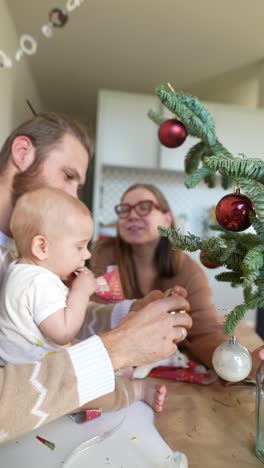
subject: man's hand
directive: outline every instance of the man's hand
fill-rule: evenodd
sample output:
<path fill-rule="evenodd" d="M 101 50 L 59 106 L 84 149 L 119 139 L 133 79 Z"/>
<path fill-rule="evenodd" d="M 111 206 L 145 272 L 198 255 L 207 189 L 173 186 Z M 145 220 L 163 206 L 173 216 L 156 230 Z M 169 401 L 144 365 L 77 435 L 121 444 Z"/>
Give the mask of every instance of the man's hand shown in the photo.
<path fill-rule="evenodd" d="M 175 295 L 178 295 L 187 298 L 187 293 L 186 289 L 180 286 L 176 286 L 164 292 L 163 292 L 159 290 L 154 290 L 144 297 L 140 299 L 137 299 L 131 306 L 131 311 L 137 311 L 141 309 L 150 303 L 157 300 L 162 299 L 166 297 L 170 294 L 171 290 L 173 291 Z"/>
<path fill-rule="evenodd" d="M 189 303 L 184 297 L 176 295 L 157 300 L 137 311 L 131 311 L 125 319 L 113 330 L 102 335 L 101 338 L 109 354 L 114 370 L 126 367 L 143 365 L 161 360 L 173 354 L 177 351 L 177 343 L 186 338 L 187 330 L 192 326 L 192 321 L 190 317 L 187 313 L 177 313 L 172 315 L 169 312 L 177 310 L 189 310 Z"/>

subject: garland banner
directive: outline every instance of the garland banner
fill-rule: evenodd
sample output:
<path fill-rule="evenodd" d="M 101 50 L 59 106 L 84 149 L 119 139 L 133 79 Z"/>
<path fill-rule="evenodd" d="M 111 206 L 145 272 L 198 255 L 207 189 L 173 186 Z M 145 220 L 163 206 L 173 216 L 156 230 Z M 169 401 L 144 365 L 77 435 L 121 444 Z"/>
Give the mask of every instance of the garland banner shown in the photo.
<path fill-rule="evenodd" d="M 41 31 L 42 35 L 49 39 L 49 38 L 53 37 L 54 32 L 54 28 L 63 28 L 68 21 L 70 15 L 76 8 L 80 7 L 85 0 L 68 0 L 64 9 L 58 8 L 54 8 L 49 11 L 48 15 L 49 21 L 41 27 Z M 19 39 L 19 47 L 15 53 L 15 57 L 13 60 L 4 50 L 0 49 L 0 68 L 5 69 L 12 68 L 14 61 L 19 62 L 24 55 L 34 55 L 37 51 L 38 43 L 36 39 L 32 36 L 28 34 L 22 34 Z"/>

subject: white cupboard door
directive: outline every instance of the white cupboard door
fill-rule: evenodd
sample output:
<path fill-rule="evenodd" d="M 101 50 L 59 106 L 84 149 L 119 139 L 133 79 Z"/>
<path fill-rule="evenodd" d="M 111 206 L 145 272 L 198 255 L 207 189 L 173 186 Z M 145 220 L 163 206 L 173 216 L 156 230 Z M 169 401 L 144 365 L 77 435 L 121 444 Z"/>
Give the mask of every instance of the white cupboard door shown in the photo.
<path fill-rule="evenodd" d="M 158 156 L 159 144 L 157 136 L 157 126 L 148 118 L 147 113 L 151 109 L 159 113 L 160 105 L 159 101 L 155 96 L 112 91 L 106 91 L 102 90 L 99 94 L 99 100 L 97 120 L 97 137 L 96 154 L 101 163 L 105 165 L 128 167 L 153 168 L 157 168 L 158 164 Z"/>

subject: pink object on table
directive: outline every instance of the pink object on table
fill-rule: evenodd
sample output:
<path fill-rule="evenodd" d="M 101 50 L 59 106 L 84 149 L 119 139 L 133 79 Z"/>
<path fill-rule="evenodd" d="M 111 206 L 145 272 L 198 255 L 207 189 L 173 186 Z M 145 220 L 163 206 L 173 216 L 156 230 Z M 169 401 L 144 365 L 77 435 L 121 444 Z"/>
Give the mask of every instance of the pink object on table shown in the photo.
<path fill-rule="evenodd" d="M 115 303 L 124 300 L 124 296 L 120 278 L 118 269 L 116 268 L 111 271 L 106 272 L 103 276 L 103 277 L 106 281 L 109 288 L 109 290 L 105 290 L 101 291 L 100 290 L 96 291 L 96 295 L 101 298 L 105 301 L 111 303 Z"/>
<path fill-rule="evenodd" d="M 205 372 L 201 373 L 197 373 L 194 369 L 186 369 L 171 367 L 157 367 L 152 369 L 149 375 L 151 377 L 166 379 L 171 380 L 187 382 L 205 385 L 207 385 L 216 381 L 218 377 L 213 371 L 209 370 Z"/>
<path fill-rule="evenodd" d="M 96 409 L 89 409 L 91 410 L 86 410 L 82 422 L 86 422 L 101 416 L 102 412 L 102 409 L 94 410 Z"/>

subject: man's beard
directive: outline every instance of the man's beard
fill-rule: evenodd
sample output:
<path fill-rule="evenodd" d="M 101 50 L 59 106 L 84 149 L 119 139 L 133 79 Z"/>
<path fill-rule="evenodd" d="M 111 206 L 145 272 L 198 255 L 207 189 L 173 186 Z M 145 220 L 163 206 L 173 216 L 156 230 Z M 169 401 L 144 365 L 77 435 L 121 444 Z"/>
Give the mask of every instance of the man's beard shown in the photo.
<path fill-rule="evenodd" d="M 13 182 L 12 193 L 12 202 L 14 206 L 19 197 L 25 193 L 33 191 L 43 187 L 47 185 L 47 182 L 42 174 L 41 165 L 37 165 L 39 166 L 35 168 L 30 168 L 24 172 L 19 173 L 15 175 Z"/>

